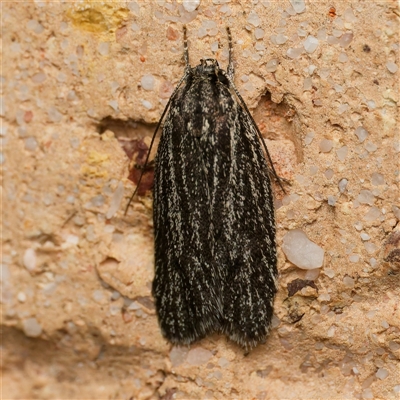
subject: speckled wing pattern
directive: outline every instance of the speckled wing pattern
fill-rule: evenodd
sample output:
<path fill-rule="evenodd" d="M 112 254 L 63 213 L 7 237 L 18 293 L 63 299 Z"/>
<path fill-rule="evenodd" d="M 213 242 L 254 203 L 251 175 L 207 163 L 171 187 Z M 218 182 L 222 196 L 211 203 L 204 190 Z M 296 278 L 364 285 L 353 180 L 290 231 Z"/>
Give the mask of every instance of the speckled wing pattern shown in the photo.
<path fill-rule="evenodd" d="M 264 156 L 256 127 L 247 109 L 243 108 L 228 73 L 220 69 L 216 60 L 208 59 L 196 67 L 186 69 L 184 78 L 171 99 L 156 158 L 154 192 L 155 272 L 153 287 L 156 309 L 162 333 L 171 343 L 186 345 L 214 332 L 221 332 L 245 348 L 251 348 L 265 339 L 269 331 L 273 312 L 277 273 L 273 198 L 267 161 Z"/>

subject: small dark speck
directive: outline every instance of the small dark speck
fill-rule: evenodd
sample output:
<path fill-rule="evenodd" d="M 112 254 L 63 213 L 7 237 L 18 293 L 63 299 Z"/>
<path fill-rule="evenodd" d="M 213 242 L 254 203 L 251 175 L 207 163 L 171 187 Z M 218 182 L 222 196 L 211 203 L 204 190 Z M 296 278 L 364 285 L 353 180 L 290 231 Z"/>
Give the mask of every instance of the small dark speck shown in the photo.
<path fill-rule="evenodd" d="M 369 53 L 371 50 L 370 46 L 366 44 L 363 46 L 363 51 L 367 53 Z"/>
<path fill-rule="evenodd" d="M 373 82 L 374 84 L 379 85 L 379 81 L 376 79 L 374 79 Z"/>

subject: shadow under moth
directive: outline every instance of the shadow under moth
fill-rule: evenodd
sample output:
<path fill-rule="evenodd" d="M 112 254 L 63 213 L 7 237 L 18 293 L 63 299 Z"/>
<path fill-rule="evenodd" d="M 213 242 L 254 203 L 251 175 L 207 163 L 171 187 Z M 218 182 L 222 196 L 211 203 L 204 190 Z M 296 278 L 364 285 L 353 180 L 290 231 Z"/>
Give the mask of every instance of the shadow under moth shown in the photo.
<path fill-rule="evenodd" d="M 155 239 L 155 275 L 152 288 L 158 318 L 163 336 L 173 344 L 187 345 L 214 332 L 221 333 L 248 350 L 265 340 L 270 330 L 274 299 L 277 289 L 277 264 L 273 199 L 270 176 L 276 174 L 269 154 L 260 132 L 234 83 L 234 71 L 231 34 L 228 27 L 229 59 L 227 71 L 221 69 L 215 59 L 204 59 L 195 67 L 190 67 L 186 31 L 184 27 L 184 48 L 185 70 L 164 111 L 153 137 L 151 145 L 165 115 L 165 120 L 155 161 L 154 196 L 153 212 Z"/>

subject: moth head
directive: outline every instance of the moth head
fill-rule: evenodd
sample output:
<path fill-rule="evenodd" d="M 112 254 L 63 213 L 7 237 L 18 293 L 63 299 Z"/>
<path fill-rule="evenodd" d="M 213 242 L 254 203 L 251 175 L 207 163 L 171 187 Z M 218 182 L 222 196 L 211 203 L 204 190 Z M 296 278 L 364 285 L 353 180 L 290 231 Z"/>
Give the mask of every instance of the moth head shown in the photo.
<path fill-rule="evenodd" d="M 215 59 L 202 59 L 200 60 L 200 64 L 196 69 L 201 73 L 199 74 L 212 75 L 218 75 L 219 67 L 218 61 Z"/>

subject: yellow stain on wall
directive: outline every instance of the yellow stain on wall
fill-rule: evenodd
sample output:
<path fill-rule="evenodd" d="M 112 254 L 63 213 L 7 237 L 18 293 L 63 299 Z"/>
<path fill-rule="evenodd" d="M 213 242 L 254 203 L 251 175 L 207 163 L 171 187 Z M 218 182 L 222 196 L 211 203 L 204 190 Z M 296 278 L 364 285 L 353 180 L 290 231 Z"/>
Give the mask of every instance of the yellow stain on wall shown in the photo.
<path fill-rule="evenodd" d="M 87 158 L 87 163 L 91 165 L 98 165 L 104 163 L 104 162 L 109 160 L 109 155 L 100 153 L 96 151 L 92 150 L 91 150 L 88 155 Z"/>
<path fill-rule="evenodd" d="M 124 7 L 118 2 L 102 2 L 91 0 L 87 0 L 77 3 L 69 3 L 70 6 L 66 12 L 67 17 L 71 20 L 74 26 L 82 30 L 98 34 L 105 38 L 111 39 L 117 29 L 124 25 L 124 22 L 128 20 L 129 10 L 128 8 Z"/>
<path fill-rule="evenodd" d="M 87 156 L 86 164 L 82 165 L 81 170 L 81 174 L 91 178 L 106 178 L 108 175 L 107 168 L 102 165 L 109 161 L 109 155 L 100 153 L 92 150 Z"/>

